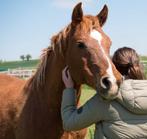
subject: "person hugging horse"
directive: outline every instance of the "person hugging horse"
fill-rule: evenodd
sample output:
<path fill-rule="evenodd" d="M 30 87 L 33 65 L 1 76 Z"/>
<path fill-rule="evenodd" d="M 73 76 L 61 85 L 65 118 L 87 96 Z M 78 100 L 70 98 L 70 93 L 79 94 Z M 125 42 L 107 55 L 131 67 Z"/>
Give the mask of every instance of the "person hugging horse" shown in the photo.
<path fill-rule="evenodd" d="M 71 17 L 71 20 L 67 26 L 51 38 L 51 42 L 50 46 L 46 48 L 41 57 L 39 66 L 37 67 L 36 71 L 33 76 L 29 79 L 25 81 L 5 74 L 0 74 L 0 139 L 85 139 L 86 129 L 80 131 L 74 132 L 65 132 L 63 128 L 61 115 L 60 111 L 61 107 L 62 94 L 65 86 L 62 80 L 62 70 L 68 65 L 71 74 L 74 80 L 74 87 L 77 91 L 77 99 L 76 104 L 78 105 L 79 99 L 81 92 L 81 85 L 86 84 L 94 88 L 94 89 L 104 91 L 105 96 L 108 99 L 113 99 L 116 95 L 122 80 L 121 75 L 116 69 L 110 57 L 109 52 L 111 45 L 111 40 L 108 35 L 104 32 L 102 28 L 106 21 L 108 16 L 108 8 L 105 4 L 102 10 L 95 15 L 85 15 L 82 9 L 82 3 L 78 3 L 73 9 Z"/>
<path fill-rule="evenodd" d="M 116 67 L 122 75 L 124 79 L 119 89 L 118 94 L 115 99 L 111 100 L 107 100 L 104 96 L 103 92 L 98 92 L 89 100 L 84 105 L 79 108 L 76 107 L 75 100 L 75 94 L 76 90 L 73 87 L 74 83 L 67 68 L 64 69 L 62 75 L 63 81 L 66 87 L 66 88 L 63 92 L 62 105 L 61 110 L 64 129 L 68 131 L 78 130 L 89 126 L 92 124 L 96 125 L 94 137 L 96 139 L 147 139 L 147 80 L 144 80 L 145 76 L 138 55 L 134 49 L 126 47 L 124 47 L 117 50 L 114 54 L 112 60 Z M 67 74 L 69 76 L 66 76 L 66 72 Z"/>

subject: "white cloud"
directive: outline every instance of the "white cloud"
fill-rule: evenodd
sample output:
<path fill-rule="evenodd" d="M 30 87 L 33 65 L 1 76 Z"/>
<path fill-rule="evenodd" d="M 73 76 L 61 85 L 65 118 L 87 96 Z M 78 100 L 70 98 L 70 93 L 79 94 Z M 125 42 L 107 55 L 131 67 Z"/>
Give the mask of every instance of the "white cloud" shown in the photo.
<path fill-rule="evenodd" d="M 77 3 L 82 2 L 83 5 L 92 3 L 92 0 L 54 0 L 53 2 L 52 0 L 52 5 L 58 8 L 64 8 L 62 9 L 67 8 L 65 9 L 73 8 Z"/>

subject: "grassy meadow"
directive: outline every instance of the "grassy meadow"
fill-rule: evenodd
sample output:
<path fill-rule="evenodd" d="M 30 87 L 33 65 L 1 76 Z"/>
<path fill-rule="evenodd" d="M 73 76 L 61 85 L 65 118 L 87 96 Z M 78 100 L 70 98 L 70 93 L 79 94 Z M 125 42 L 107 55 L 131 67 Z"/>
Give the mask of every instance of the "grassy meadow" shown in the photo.
<path fill-rule="evenodd" d="M 5 71 L 9 69 L 22 68 L 28 68 L 26 69 L 36 68 L 39 62 L 39 60 L 31 60 L 29 61 L 14 61 L 4 62 L 0 62 L 0 71 Z M 89 87 L 85 85 L 83 85 L 82 90 L 82 95 L 80 99 L 81 105 L 83 104 L 90 98 L 95 94 L 95 91 Z M 88 129 L 88 133 L 86 137 L 86 139 L 93 139 L 94 135 L 94 125 L 90 126 Z M 146 76 L 147 74 L 147 56 L 142 56 L 141 59 L 142 63 L 144 64 Z"/>
<path fill-rule="evenodd" d="M 24 68 L 28 68 L 26 69 L 32 68 L 36 68 L 39 62 L 39 60 L 37 59 L 33 60 L 29 60 L 29 61 L 24 60 L 26 61 L 12 61 L 0 62 L 0 71 L 5 71 L 9 69 L 12 69 L 21 68 L 19 67 Z"/>
<path fill-rule="evenodd" d="M 82 91 L 80 101 L 82 106 L 85 102 L 86 104 L 86 101 L 90 99 L 96 92 L 96 91 L 89 87 L 85 85 L 82 86 Z M 88 128 L 88 132 L 85 139 L 93 139 L 94 137 L 94 130 L 95 126 L 93 125 L 92 125 Z"/>

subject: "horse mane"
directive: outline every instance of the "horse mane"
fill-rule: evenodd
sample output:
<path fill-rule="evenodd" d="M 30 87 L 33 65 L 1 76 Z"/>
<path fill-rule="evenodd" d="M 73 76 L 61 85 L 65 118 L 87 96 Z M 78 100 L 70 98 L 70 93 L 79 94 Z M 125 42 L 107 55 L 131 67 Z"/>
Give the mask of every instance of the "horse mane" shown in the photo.
<path fill-rule="evenodd" d="M 63 50 L 62 50 L 64 46 L 63 46 L 65 42 L 66 37 L 68 33 L 70 26 L 68 26 L 62 30 L 57 34 L 52 37 L 51 40 L 51 46 L 48 47 L 42 50 L 42 53 L 40 57 L 40 62 L 37 69 L 35 73 L 28 81 L 25 87 L 25 89 L 30 91 L 31 90 L 41 90 L 42 88 L 45 84 L 45 77 L 47 76 L 45 76 L 47 72 L 47 66 L 49 59 L 52 59 L 53 57 L 53 55 L 57 57 L 58 55 L 62 55 L 63 57 Z"/>

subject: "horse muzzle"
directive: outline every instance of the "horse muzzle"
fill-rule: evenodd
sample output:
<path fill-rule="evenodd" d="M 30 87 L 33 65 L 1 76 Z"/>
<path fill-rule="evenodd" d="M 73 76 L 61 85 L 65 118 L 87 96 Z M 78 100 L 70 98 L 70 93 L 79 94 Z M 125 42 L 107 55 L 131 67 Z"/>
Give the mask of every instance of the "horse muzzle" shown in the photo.
<path fill-rule="evenodd" d="M 115 99 L 118 94 L 118 90 L 120 85 L 121 84 L 117 83 L 117 81 L 113 79 L 108 76 L 105 76 L 100 79 L 100 83 L 97 87 L 98 90 L 97 90 L 101 96 L 105 99 L 111 100 Z"/>

